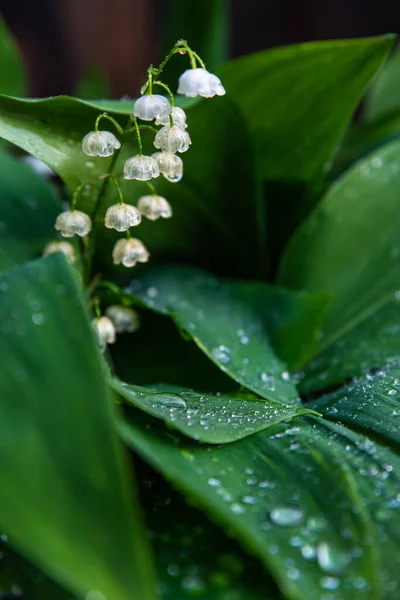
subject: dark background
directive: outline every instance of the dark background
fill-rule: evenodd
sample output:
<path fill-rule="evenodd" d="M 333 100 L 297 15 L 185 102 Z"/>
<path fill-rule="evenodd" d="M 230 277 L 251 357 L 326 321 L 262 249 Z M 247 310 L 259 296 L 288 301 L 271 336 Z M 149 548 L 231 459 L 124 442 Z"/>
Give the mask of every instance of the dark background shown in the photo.
<path fill-rule="evenodd" d="M 158 41 L 162 35 L 169 7 L 169 0 L 2 0 L 0 10 L 19 43 L 29 75 L 30 94 L 37 97 L 65 93 L 73 93 L 79 80 L 88 67 L 98 67 L 106 74 L 112 97 L 135 96 L 146 68 L 150 62 L 157 63 L 161 59 Z M 230 53 L 234 57 L 267 47 L 302 41 L 363 36 L 400 31 L 400 2 L 396 0 L 381 0 L 377 2 L 361 0 L 230 0 Z M 182 0 L 182 4 L 190 1 L 195 12 L 198 0 Z"/>

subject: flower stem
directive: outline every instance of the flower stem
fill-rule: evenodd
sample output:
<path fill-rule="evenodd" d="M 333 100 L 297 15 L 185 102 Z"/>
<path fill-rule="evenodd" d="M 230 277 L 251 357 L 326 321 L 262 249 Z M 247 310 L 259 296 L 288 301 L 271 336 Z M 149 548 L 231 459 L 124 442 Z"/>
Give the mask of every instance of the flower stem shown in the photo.
<path fill-rule="evenodd" d="M 124 199 L 121 190 L 120 186 L 117 179 L 114 175 L 110 174 L 109 177 L 111 181 L 112 181 L 117 191 L 119 199 L 119 204 L 124 204 Z"/>
<path fill-rule="evenodd" d="M 157 85 L 161 87 L 166 90 L 169 96 L 170 102 L 172 107 L 174 107 L 174 96 L 171 90 L 167 85 L 163 83 L 158 81 L 154 81 L 154 85 Z"/>
<path fill-rule="evenodd" d="M 120 135 L 124 135 L 124 131 L 117 121 L 106 113 L 101 113 L 97 118 L 95 123 L 94 130 L 96 133 L 98 132 L 99 124 L 102 119 L 105 119 L 111 122 L 115 127 Z"/>

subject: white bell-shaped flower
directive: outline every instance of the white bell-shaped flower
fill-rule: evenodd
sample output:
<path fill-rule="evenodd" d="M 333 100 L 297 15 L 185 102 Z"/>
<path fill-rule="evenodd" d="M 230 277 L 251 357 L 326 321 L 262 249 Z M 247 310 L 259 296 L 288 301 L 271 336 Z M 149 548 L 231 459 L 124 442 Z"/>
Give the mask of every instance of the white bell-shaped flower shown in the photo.
<path fill-rule="evenodd" d="M 186 117 L 186 113 L 182 108 L 178 107 L 174 107 L 171 114 L 173 118 L 174 124 L 178 126 L 182 129 L 187 129 Z M 169 115 L 163 115 L 165 116 L 160 116 L 156 118 L 155 125 L 169 125 L 170 123 Z"/>
<path fill-rule="evenodd" d="M 152 155 L 157 161 L 161 174 L 169 181 L 175 183 L 179 182 L 182 178 L 183 174 L 183 162 L 181 158 L 177 155 L 170 152 L 157 152 Z"/>
<path fill-rule="evenodd" d="M 46 245 L 43 251 L 43 255 L 46 256 L 57 252 L 61 252 L 66 255 L 70 262 L 75 262 L 76 258 L 74 246 L 70 242 L 60 241 L 56 240 L 56 241 L 51 242 Z"/>
<path fill-rule="evenodd" d="M 172 209 L 168 201 L 164 197 L 157 195 L 147 195 L 141 197 L 138 202 L 138 208 L 141 213 L 150 220 L 154 221 L 161 217 L 164 218 L 170 218 L 172 215 Z"/>
<path fill-rule="evenodd" d="M 127 268 L 132 267 L 138 262 L 144 263 L 148 261 L 149 257 L 149 252 L 141 241 L 134 238 L 128 239 L 121 239 L 116 242 L 112 254 L 114 264 L 121 264 Z"/>
<path fill-rule="evenodd" d="M 160 172 L 157 162 L 154 158 L 150 156 L 136 155 L 125 161 L 124 168 L 124 179 L 134 179 L 142 181 L 150 180 L 159 176 Z"/>
<path fill-rule="evenodd" d="M 133 115 L 145 121 L 151 121 L 157 118 L 169 115 L 172 111 L 172 107 L 168 99 L 162 95 L 154 94 L 146 95 L 141 97 L 134 103 Z"/>
<path fill-rule="evenodd" d="M 131 333 L 135 331 L 139 328 L 140 324 L 140 318 L 138 312 L 131 308 L 120 305 L 110 305 L 106 310 L 106 315 L 110 318 L 113 323 L 117 333 L 121 333 L 126 332 Z"/>
<path fill-rule="evenodd" d="M 101 316 L 103 317 L 96 318 L 92 320 L 92 326 L 95 332 L 99 346 L 104 351 L 107 344 L 115 343 L 116 339 L 116 330 L 114 324 L 110 318 L 106 316 Z"/>
<path fill-rule="evenodd" d="M 85 136 L 82 141 L 82 149 L 85 154 L 89 156 L 94 156 L 107 157 L 112 155 L 116 149 L 120 149 L 121 144 L 113 133 L 106 131 L 100 131 L 96 132 L 92 131 Z"/>
<path fill-rule="evenodd" d="M 127 231 L 130 227 L 137 226 L 141 221 L 141 214 L 137 208 L 131 205 L 123 203 L 119 203 L 108 208 L 105 217 L 105 226 L 110 229 L 114 229 L 120 232 Z"/>
<path fill-rule="evenodd" d="M 226 92 L 220 80 L 216 75 L 209 73 L 206 69 L 200 68 L 186 70 L 180 77 L 177 92 L 188 97 L 192 97 L 201 96 L 206 98 L 210 98 L 216 95 L 221 96 L 225 94 Z"/>
<path fill-rule="evenodd" d="M 173 153 L 179 152 L 181 153 L 187 151 L 191 143 L 190 137 L 188 133 L 176 125 L 172 127 L 168 125 L 161 128 L 155 136 L 154 146 L 158 149 Z"/>
<path fill-rule="evenodd" d="M 55 227 L 59 231 L 63 237 L 70 237 L 77 235 L 82 237 L 86 235 L 90 232 L 92 225 L 90 217 L 86 213 L 76 210 L 66 211 L 57 216 Z"/>

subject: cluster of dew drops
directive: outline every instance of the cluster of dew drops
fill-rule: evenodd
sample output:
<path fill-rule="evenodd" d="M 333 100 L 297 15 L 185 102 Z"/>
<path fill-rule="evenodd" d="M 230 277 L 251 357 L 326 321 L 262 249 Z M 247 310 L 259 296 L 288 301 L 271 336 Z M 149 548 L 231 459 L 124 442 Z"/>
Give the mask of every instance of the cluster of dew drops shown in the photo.
<path fill-rule="evenodd" d="M 219 78 L 208 71 L 200 57 L 184 41 L 180 39 L 157 69 L 149 67 L 147 80 L 141 91 L 141 97 L 134 103 L 133 112 L 125 129 L 114 119 L 105 112 L 97 117 L 93 131 L 86 134 L 82 141 L 82 152 L 89 156 L 109 157 L 120 150 L 128 133 L 137 133 L 138 154 L 125 160 L 122 178 L 148 183 L 149 193 L 140 197 L 136 206 L 125 202 L 117 177 L 109 172 L 101 176 L 115 186 L 119 199 L 118 203 L 108 207 L 104 219 L 105 227 L 125 234 L 115 243 L 112 254 L 114 264 L 129 268 L 149 260 L 149 251 L 140 239 L 131 236 L 130 229 L 139 225 L 143 217 L 153 221 L 172 217 L 172 208 L 167 199 L 157 193 L 152 181 L 161 175 L 171 183 L 177 183 L 183 178 L 183 162 L 179 154 L 186 152 L 191 144 L 185 110 L 174 105 L 174 96 L 169 87 L 160 80 L 160 76 L 169 59 L 176 54 L 186 54 L 190 61 L 190 68 L 184 71 L 179 78 L 177 93 L 190 98 L 199 97 L 209 98 L 225 95 L 225 90 Z M 96 317 L 92 322 L 100 347 L 104 350 L 107 345 L 115 342 L 117 333 L 136 331 L 139 325 L 138 313 L 127 306 L 111 305 L 102 316 L 98 303 L 95 307 Z M 58 215 L 54 226 L 63 238 L 78 236 L 84 239 L 86 247 L 94 241 L 86 241 L 92 229 L 92 222 L 96 216 L 96 207 L 91 216 L 76 207 L 82 190 L 88 184 L 81 184 L 73 195 L 69 209 Z M 72 263 L 76 260 L 75 246 L 63 239 L 52 242 L 45 247 L 44 255 L 62 251 Z M 157 151 L 149 155 L 144 154 L 141 133 L 143 129 L 154 130 L 156 134 L 153 143 Z M 117 134 L 99 128 L 101 121 L 111 123 Z M 168 94 L 153 93 L 153 87 Z"/>

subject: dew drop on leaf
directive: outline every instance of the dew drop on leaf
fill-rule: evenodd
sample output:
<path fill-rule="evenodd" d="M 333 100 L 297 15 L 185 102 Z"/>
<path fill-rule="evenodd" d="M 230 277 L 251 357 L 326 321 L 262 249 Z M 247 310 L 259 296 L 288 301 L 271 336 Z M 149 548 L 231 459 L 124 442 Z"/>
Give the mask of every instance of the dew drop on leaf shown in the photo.
<path fill-rule="evenodd" d="M 286 507 L 279 507 L 271 510 L 270 517 L 271 521 L 277 525 L 284 526 L 293 526 L 298 525 L 302 522 L 304 518 L 304 514 L 302 510 L 298 508 Z"/>

